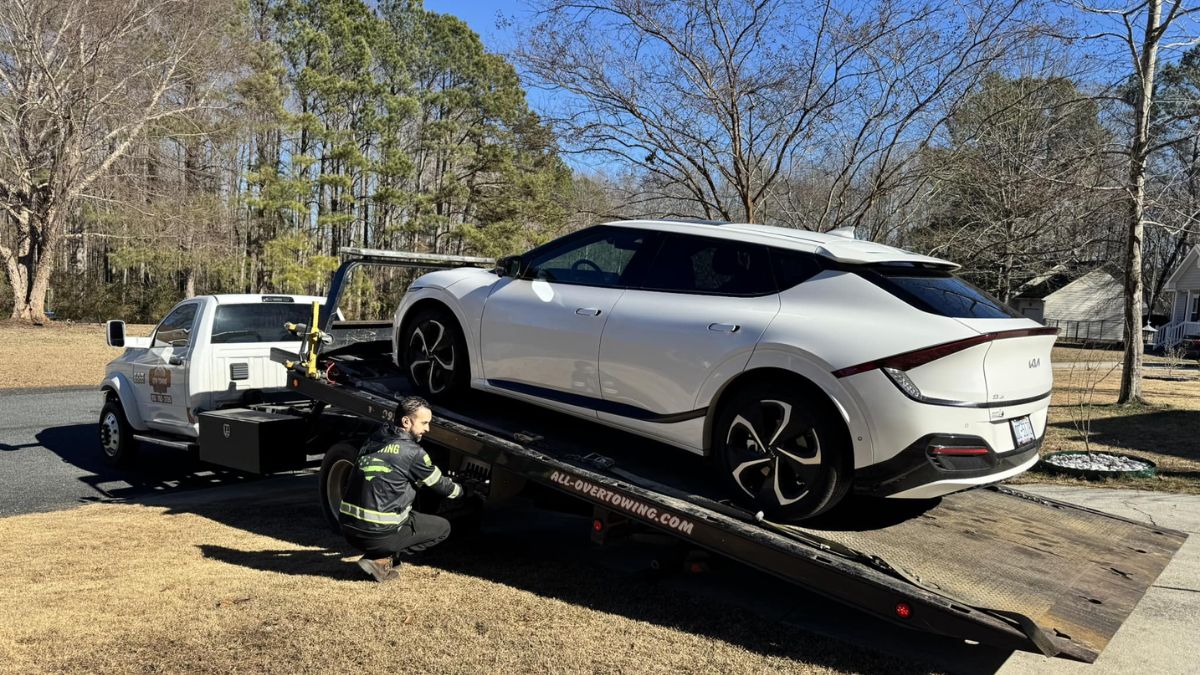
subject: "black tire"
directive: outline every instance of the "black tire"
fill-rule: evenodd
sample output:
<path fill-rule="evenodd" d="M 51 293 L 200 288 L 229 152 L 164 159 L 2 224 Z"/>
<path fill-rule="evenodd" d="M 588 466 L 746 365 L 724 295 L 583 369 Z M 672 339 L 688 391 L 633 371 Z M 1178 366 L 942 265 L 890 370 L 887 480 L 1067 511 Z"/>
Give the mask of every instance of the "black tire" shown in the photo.
<path fill-rule="evenodd" d="M 786 382 L 768 382 L 736 391 L 721 406 L 717 414 L 712 446 L 716 466 L 737 498 L 763 513 L 766 518 L 778 521 L 795 521 L 816 516 L 835 506 L 845 495 L 850 486 L 852 466 L 848 439 L 835 410 L 823 399 L 816 400 L 795 384 Z"/>
<path fill-rule="evenodd" d="M 323 456 L 319 477 L 319 493 L 321 507 L 327 521 L 334 532 L 341 534 L 341 528 L 338 519 L 338 513 L 352 470 L 356 464 L 360 448 L 350 443 L 340 442 L 329 448 Z"/>
<path fill-rule="evenodd" d="M 397 346 L 406 374 L 421 395 L 433 400 L 444 400 L 466 391 L 469 387 L 470 366 L 466 343 L 462 330 L 454 316 L 444 307 L 428 307 L 418 311 L 406 322 Z"/>
<path fill-rule="evenodd" d="M 129 424 L 119 400 L 109 397 L 102 408 L 98 425 L 99 440 L 103 458 L 106 464 L 115 467 L 121 467 L 128 466 L 134 459 L 137 449 L 137 442 L 133 438 L 133 430 Z"/>

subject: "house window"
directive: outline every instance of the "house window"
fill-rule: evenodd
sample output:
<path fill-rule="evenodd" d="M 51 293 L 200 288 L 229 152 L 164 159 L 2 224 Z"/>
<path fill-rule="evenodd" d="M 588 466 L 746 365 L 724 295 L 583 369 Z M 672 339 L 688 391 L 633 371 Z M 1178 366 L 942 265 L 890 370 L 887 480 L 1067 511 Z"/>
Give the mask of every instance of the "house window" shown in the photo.
<path fill-rule="evenodd" d="M 1188 321 L 1194 322 L 1200 320 L 1200 295 L 1195 295 L 1190 298 L 1191 304 L 1189 311 Z"/>

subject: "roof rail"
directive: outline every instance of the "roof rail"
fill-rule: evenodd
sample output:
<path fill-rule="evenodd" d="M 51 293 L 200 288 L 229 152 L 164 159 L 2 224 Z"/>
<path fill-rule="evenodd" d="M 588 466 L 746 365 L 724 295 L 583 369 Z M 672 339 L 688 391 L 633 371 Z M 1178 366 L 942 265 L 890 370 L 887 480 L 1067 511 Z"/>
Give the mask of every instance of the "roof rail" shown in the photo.
<path fill-rule="evenodd" d="M 717 226 L 731 224 L 731 221 L 719 220 L 714 220 L 686 217 L 665 217 L 660 219 L 661 221 L 668 222 L 676 222 L 693 224 L 712 225 Z"/>

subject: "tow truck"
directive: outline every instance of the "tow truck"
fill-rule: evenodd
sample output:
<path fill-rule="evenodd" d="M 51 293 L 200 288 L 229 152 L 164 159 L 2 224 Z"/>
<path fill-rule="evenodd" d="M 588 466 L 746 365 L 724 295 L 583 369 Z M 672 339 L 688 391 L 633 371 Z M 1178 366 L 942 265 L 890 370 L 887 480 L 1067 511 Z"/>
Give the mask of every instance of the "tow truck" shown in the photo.
<path fill-rule="evenodd" d="M 678 458 L 654 442 L 507 399 L 476 392 L 446 405 L 434 405 L 434 425 L 425 438 L 440 467 L 456 477 L 469 478 L 486 508 L 534 491 L 553 494 L 591 512 L 593 542 L 609 545 L 639 530 L 660 533 L 688 548 L 713 553 L 908 628 L 1007 649 L 1028 651 L 1089 663 L 1095 660 L 1187 538 L 1183 533 L 1032 495 L 999 484 L 936 499 L 856 512 L 851 506 L 800 524 L 770 522 L 732 502 L 693 458 Z M 338 307 L 353 272 L 360 267 L 428 269 L 491 264 L 489 259 L 349 248 L 341 251 L 343 259 L 324 301 L 313 303 L 308 325 L 292 326 L 298 341 L 270 348 L 270 359 L 279 364 L 288 396 L 196 412 L 196 437 L 188 442 L 206 462 L 255 474 L 297 469 L 320 455 L 319 490 L 322 510 L 333 528 L 347 478 L 363 439 L 380 425 L 393 423 L 397 402 L 412 390 L 406 376 L 393 364 L 390 321 L 344 321 Z"/>

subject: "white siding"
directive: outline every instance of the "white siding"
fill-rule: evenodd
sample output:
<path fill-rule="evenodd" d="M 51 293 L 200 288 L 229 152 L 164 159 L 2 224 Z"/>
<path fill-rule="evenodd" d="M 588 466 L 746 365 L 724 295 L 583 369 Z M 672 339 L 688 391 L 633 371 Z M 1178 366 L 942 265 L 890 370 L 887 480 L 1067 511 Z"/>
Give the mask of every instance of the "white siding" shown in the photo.
<path fill-rule="evenodd" d="M 1046 297 L 1044 313 L 1046 324 L 1060 326 L 1060 339 L 1071 339 L 1077 334 L 1080 340 L 1085 337 L 1091 341 L 1119 341 L 1123 339 L 1123 291 L 1121 283 L 1102 270 L 1094 270 Z"/>
<path fill-rule="evenodd" d="M 1175 279 L 1175 286 L 1178 292 L 1184 293 L 1188 290 L 1200 290 L 1200 258 L 1193 257 L 1188 269 L 1181 271 L 1179 276 Z"/>

